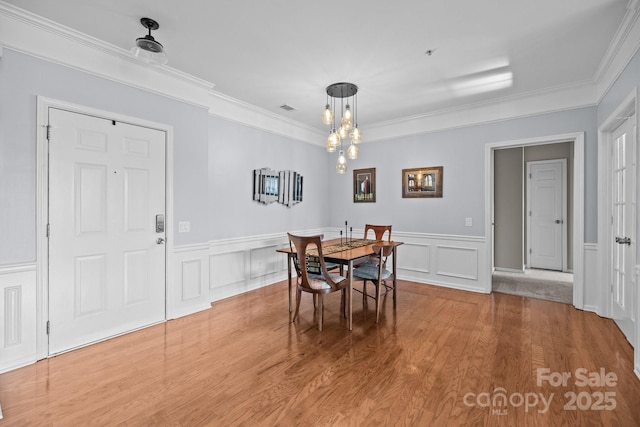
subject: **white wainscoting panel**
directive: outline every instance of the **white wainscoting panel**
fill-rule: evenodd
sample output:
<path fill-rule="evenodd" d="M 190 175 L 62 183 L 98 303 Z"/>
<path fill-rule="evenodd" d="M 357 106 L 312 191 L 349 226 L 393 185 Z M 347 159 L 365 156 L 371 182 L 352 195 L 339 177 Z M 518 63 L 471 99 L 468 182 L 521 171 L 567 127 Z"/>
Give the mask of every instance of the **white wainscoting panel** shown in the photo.
<path fill-rule="evenodd" d="M 635 312 L 634 316 L 635 320 L 635 340 L 637 344 L 634 350 L 634 371 L 637 377 L 640 378 L 640 292 L 636 290 L 636 297 L 634 302 L 635 306 Z M 635 284 L 640 283 L 640 265 L 635 265 Z"/>
<path fill-rule="evenodd" d="M 448 276 L 454 278 L 474 280 L 478 281 L 478 264 L 479 258 L 477 248 L 437 245 L 437 269 L 436 274 L 440 276 Z"/>
<path fill-rule="evenodd" d="M 202 260 L 198 259 L 191 259 L 182 261 L 181 300 L 186 301 L 197 299 L 203 295 L 202 288 Z"/>
<path fill-rule="evenodd" d="M 405 270 L 419 273 L 430 274 L 431 258 L 431 245 L 420 243 L 406 243 L 401 247 L 402 255 L 399 253 L 398 257 L 404 271 Z"/>
<path fill-rule="evenodd" d="M 289 246 L 286 233 L 211 241 L 207 244 L 184 246 L 175 248 L 173 260 L 174 282 L 173 287 L 180 291 L 171 298 L 171 318 L 203 309 L 215 301 L 285 280 L 287 276 L 287 256 L 275 250 Z M 427 234 L 394 232 L 394 239 L 405 243 L 398 248 L 397 274 L 400 279 L 470 291 L 487 293 L 491 290 L 490 273 L 484 274 L 481 267 L 486 265 L 486 251 L 484 238 L 464 236 L 431 235 Z M 339 230 L 331 228 L 323 229 L 296 231 L 301 235 L 324 234 L 326 240 L 339 236 Z M 354 230 L 354 235 L 362 236 L 363 230 Z M 196 296 L 196 290 L 202 290 L 202 295 Z M 182 295 L 194 297 L 185 300 Z M 183 293 L 186 288 L 189 292 Z"/>
<path fill-rule="evenodd" d="M 25 265 L 0 267 L 0 373 L 37 361 L 37 337 L 36 332 L 37 312 L 36 289 L 36 264 L 31 265 Z"/>
<path fill-rule="evenodd" d="M 469 291 L 487 293 L 491 292 L 491 273 L 483 271 L 488 256 L 484 237 L 441 235 L 436 235 L 420 233 L 406 233 L 393 231 L 393 239 L 405 243 L 398 248 L 397 273 L 399 279 Z"/>
<path fill-rule="evenodd" d="M 275 251 L 281 246 L 273 243 L 273 245 L 256 248 L 250 251 L 250 261 L 251 259 L 250 268 L 250 279 L 256 279 L 268 275 L 274 274 L 278 272 L 280 266 L 279 262 L 284 256 Z"/>
<path fill-rule="evenodd" d="M 210 308 L 210 303 L 208 287 L 209 273 L 208 244 L 183 246 L 174 248 L 174 254 L 170 259 L 172 263 L 173 279 L 168 286 L 167 318 L 171 319 L 180 317 Z"/>
<path fill-rule="evenodd" d="M 603 284 L 601 283 L 599 267 L 600 263 L 598 259 L 598 244 L 584 244 L 584 270 L 583 279 L 584 277 L 583 308 L 586 311 L 590 311 L 599 314 L 603 313 L 602 288 Z"/>
<path fill-rule="evenodd" d="M 241 283 L 245 281 L 246 275 L 245 269 L 246 263 L 246 255 L 245 251 L 237 251 L 233 252 L 210 255 L 210 280 L 209 289 L 213 289 Z"/>
<path fill-rule="evenodd" d="M 280 248 L 286 248 L 289 244 L 286 232 L 276 234 L 252 236 L 235 239 L 218 240 L 209 242 L 209 252 L 212 264 L 210 282 L 210 301 L 215 301 L 285 280 L 287 276 L 287 255 L 275 251 Z M 304 235 L 312 235 L 325 233 L 325 229 L 308 229 L 310 230 L 291 231 L 295 234 Z"/>

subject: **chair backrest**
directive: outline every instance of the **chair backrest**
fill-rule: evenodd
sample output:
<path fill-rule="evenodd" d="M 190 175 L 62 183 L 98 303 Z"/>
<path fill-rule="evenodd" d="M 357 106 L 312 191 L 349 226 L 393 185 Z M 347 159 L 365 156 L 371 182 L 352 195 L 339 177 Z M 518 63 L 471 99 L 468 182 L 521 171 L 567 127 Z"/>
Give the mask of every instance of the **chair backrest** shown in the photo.
<path fill-rule="evenodd" d="M 381 256 L 385 259 L 390 255 L 393 253 L 394 246 L 391 244 L 375 244 L 371 247 L 376 254 L 377 255 Z"/>
<path fill-rule="evenodd" d="M 387 241 L 391 241 L 391 233 L 392 225 L 376 225 L 366 224 L 364 231 L 364 236 L 365 240 L 369 231 L 370 230 L 374 231 L 375 239 L 381 241 L 384 235 L 388 230 Z"/>
<path fill-rule="evenodd" d="M 295 253 L 294 262 L 298 278 L 298 284 L 310 290 L 313 289 L 310 283 L 307 261 L 307 257 L 309 249 L 315 249 L 317 252 L 317 258 L 319 262 L 322 280 L 328 283 L 332 290 L 338 290 L 338 287 L 331 277 L 326 268 L 322 250 L 322 235 L 306 236 L 298 236 L 287 232 L 291 250 Z"/>

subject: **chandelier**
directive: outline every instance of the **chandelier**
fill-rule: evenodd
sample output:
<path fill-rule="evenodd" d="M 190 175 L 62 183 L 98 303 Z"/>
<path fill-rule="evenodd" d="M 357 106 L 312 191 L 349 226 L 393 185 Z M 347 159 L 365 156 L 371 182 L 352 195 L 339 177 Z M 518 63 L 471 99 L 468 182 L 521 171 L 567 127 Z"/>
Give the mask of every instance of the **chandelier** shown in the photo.
<path fill-rule="evenodd" d="M 327 97 L 327 103 L 325 109 L 322 114 L 322 119 L 323 123 L 332 126 L 326 142 L 326 148 L 328 152 L 334 152 L 339 149 L 339 156 L 336 165 L 336 172 L 342 174 L 346 172 L 347 162 L 343 148 L 343 142 L 350 138 L 350 144 L 347 150 L 347 157 L 350 159 L 357 159 L 359 150 L 357 146 L 361 141 L 362 135 L 357 123 L 357 96 L 358 87 L 351 83 L 342 82 L 329 85 L 326 89 Z M 341 113 L 341 118 L 338 122 L 340 127 L 336 128 L 336 116 L 335 111 L 338 106 Z M 353 108 L 350 104 L 351 101 Z"/>

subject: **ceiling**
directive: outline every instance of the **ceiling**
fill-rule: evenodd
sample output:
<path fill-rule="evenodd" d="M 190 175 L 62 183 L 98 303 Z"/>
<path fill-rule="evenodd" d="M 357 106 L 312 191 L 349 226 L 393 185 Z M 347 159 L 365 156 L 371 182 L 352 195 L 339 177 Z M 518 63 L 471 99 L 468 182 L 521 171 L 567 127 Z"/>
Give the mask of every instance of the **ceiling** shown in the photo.
<path fill-rule="evenodd" d="M 326 85 L 347 80 L 358 85 L 358 121 L 366 139 L 366 126 L 496 100 L 555 90 L 572 85 L 594 83 L 601 63 L 624 17 L 628 0 L 397 0 L 393 2 L 365 0 L 318 1 L 286 0 L 135 0 L 3 0 L 9 3 L 128 51 L 136 39 L 147 33 L 138 20 L 148 16 L 159 22 L 160 28 L 151 34 L 165 47 L 169 60 L 168 66 L 212 83 L 216 92 L 324 131 L 320 116 L 326 102 Z M 294 107 L 292 112 L 279 107 L 284 104 Z"/>

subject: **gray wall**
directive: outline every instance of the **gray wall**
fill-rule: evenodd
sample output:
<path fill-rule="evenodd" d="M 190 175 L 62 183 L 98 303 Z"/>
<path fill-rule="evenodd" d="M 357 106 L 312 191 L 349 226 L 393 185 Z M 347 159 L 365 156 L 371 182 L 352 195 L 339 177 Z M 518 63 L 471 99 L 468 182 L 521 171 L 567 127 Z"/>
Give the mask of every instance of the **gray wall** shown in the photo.
<path fill-rule="evenodd" d="M 522 147 L 496 150 L 494 156 L 494 267 L 499 268 L 522 271 L 525 262 L 524 255 L 524 225 L 523 221 L 524 213 L 523 199 L 524 191 L 524 165 L 523 161 L 524 155 Z"/>
<path fill-rule="evenodd" d="M 207 236 L 208 222 L 206 193 L 200 184 L 206 181 L 208 176 L 206 110 L 137 89 L 13 51 L 5 48 L 3 56 L 0 60 L 0 163 L 0 264 L 7 264 L 36 261 L 36 96 L 40 95 L 67 102 L 172 125 L 174 129 L 175 142 L 175 216 L 180 217 L 188 211 L 192 221 L 192 235 L 176 235 L 177 243 L 188 243 L 201 241 Z"/>
<path fill-rule="evenodd" d="M 0 237 L 0 265 L 36 261 L 36 96 L 40 95 L 62 101 L 170 125 L 174 131 L 174 228 L 176 245 L 206 242 L 211 239 L 286 231 L 291 228 L 319 227 L 326 223 L 327 207 L 325 198 L 328 192 L 324 176 L 326 158 L 321 148 L 301 143 L 234 123 L 211 118 L 206 109 L 180 102 L 26 55 L 5 48 L 0 64 Z M 252 169 L 268 165 L 276 169 L 293 169 L 305 175 L 305 202 L 290 209 L 283 206 L 263 206 L 251 201 Z M 177 221 L 191 221 L 190 233 L 177 233 Z"/>
<path fill-rule="evenodd" d="M 330 208 L 327 202 L 328 194 L 328 182 L 325 175 L 327 159 L 326 152 L 323 147 L 303 143 L 215 117 L 209 117 L 209 223 L 211 239 L 219 239 L 276 233 L 324 227 L 327 222 L 328 213 Z M 303 175 L 303 202 L 289 207 L 276 203 L 266 205 L 252 200 L 253 170 L 268 167 L 276 171 L 293 170 Z"/>
<path fill-rule="evenodd" d="M 399 138 L 382 142 L 366 143 L 366 130 L 360 149 L 360 159 L 350 162 L 347 174 L 337 175 L 334 168 L 335 156 L 331 156 L 331 161 L 327 168 L 335 208 L 331 210 L 328 225 L 339 227 L 346 219 L 356 227 L 361 227 L 368 222 L 390 223 L 397 231 L 475 236 L 484 236 L 485 208 L 485 144 L 495 142 L 508 141 L 575 132 L 585 132 L 585 242 L 597 242 L 597 195 L 592 189 L 597 187 L 597 150 L 596 107 L 577 109 L 545 114 Z M 402 199 L 401 194 L 401 169 L 443 165 L 444 184 L 443 199 Z M 352 172 L 354 168 L 376 168 L 377 184 L 376 204 L 352 203 Z M 465 227 L 465 217 L 473 218 L 473 227 Z"/>
<path fill-rule="evenodd" d="M 36 250 L 35 234 L 36 210 L 36 95 L 42 96 L 171 125 L 174 129 L 174 231 L 179 220 L 191 221 L 191 233 L 176 233 L 176 244 L 202 243 L 211 239 L 283 232 L 289 230 L 327 226 L 340 227 L 347 219 L 354 228 L 361 228 L 366 223 L 391 223 L 398 231 L 476 236 L 484 236 L 484 201 L 485 193 L 484 146 L 488 143 L 574 132 L 585 132 L 585 239 L 589 244 L 597 242 L 597 159 L 597 128 L 640 81 L 640 53 L 636 55 L 599 106 L 576 109 L 367 143 L 365 125 L 360 160 L 350 161 L 347 175 L 337 175 L 334 168 L 336 155 L 325 153 L 322 148 L 304 144 L 235 123 L 209 117 L 206 110 L 13 51 L 5 47 L 0 63 L 0 237 L 0 265 L 34 261 Z M 296 170 L 305 176 L 305 201 L 291 209 L 278 205 L 263 206 L 251 201 L 251 170 L 264 166 Z M 440 199 L 402 199 L 401 194 L 401 169 L 426 166 L 444 166 L 444 197 Z M 377 170 L 377 203 L 352 203 L 352 170 L 371 167 Z M 465 227 L 465 217 L 474 219 L 471 227 Z"/>

